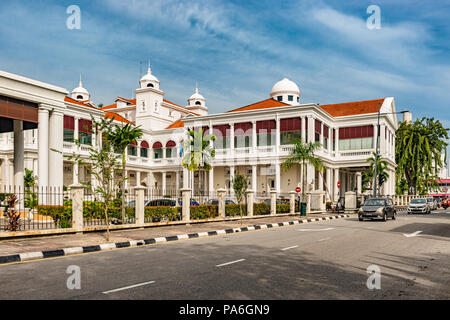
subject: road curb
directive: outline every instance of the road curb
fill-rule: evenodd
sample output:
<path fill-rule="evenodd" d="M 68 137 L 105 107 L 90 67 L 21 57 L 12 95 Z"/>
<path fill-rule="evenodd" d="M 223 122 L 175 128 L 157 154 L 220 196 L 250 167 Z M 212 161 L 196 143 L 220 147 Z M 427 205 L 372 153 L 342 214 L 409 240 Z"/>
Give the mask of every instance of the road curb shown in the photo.
<path fill-rule="evenodd" d="M 313 218 L 276 223 L 272 224 L 256 225 L 239 228 L 234 228 L 204 232 L 165 237 L 153 238 L 141 240 L 133 240 L 125 242 L 113 243 L 80 247 L 75 247 L 51 250 L 34 252 L 30 252 L 5 256 L 0 256 L 0 265 L 3 264 L 21 262 L 40 259 L 52 258 L 62 256 L 68 256 L 77 254 L 111 250 L 119 248 L 134 247 L 145 245 L 197 238 L 207 237 L 212 236 L 257 230 L 280 227 L 313 222 L 330 220 L 349 217 L 351 215 L 346 214 L 342 215 L 339 215 L 327 217 Z"/>

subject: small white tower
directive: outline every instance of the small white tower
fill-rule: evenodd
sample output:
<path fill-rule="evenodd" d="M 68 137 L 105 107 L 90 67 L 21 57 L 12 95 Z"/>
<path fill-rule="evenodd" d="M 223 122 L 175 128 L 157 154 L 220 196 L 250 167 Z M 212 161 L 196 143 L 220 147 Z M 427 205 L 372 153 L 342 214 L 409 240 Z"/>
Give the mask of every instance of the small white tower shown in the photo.
<path fill-rule="evenodd" d="M 90 99 L 90 95 L 88 91 L 83 87 L 82 79 L 81 78 L 81 73 L 80 76 L 79 86 L 72 91 L 71 95 L 72 99 L 79 101 L 89 101 Z"/>
<path fill-rule="evenodd" d="M 188 100 L 188 105 L 185 107 L 191 111 L 201 115 L 201 116 L 208 115 L 208 109 L 206 106 L 206 99 L 200 94 L 199 93 L 198 86 L 197 87 L 196 85 L 195 92 Z"/>
<path fill-rule="evenodd" d="M 299 87 L 292 81 L 286 78 L 284 78 L 277 82 L 272 88 L 270 95 L 273 99 L 287 104 L 294 105 L 298 105 L 300 102 L 300 97 L 301 95 Z"/>
<path fill-rule="evenodd" d="M 153 88 L 159 90 L 160 81 L 153 75 L 152 74 L 150 64 L 150 62 L 149 62 L 147 74 L 144 75 L 140 80 L 140 88 Z"/>

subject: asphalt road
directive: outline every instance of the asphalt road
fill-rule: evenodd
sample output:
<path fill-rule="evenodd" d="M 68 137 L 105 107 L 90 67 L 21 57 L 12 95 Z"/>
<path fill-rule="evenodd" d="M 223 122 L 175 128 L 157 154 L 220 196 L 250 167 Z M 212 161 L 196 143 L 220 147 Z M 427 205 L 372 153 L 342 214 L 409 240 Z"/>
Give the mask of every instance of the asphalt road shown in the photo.
<path fill-rule="evenodd" d="M 356 217 L 350 218 L 182 241 L 96 253 L 0 266 L 0 299 L 203 299 L 420 299 L 450 299 L 450 214 L 439 210 L 429 215 L 412 215 L 400 214 L 396 220 L 359 222 Z M 367 268 L 372 265 L 379 266 L 381 273 L 381 288 L 369 290 L 366 285 L 369 275 Z M 74 265 L 80 268 L 81 289 L 67 289 L 67 268 Z"/>

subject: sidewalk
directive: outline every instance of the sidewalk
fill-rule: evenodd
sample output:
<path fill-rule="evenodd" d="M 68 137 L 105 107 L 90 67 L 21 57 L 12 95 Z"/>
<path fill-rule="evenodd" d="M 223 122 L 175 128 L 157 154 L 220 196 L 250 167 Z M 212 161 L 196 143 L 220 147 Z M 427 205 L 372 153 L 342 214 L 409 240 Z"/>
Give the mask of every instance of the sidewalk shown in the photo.
<path fill-rule="evenodd" d="M 336 214 L 315 214 L 301 217 L 299 215 L 293 216 L 271 217 L 243 220 L 242 223 L 239 221 L 230 221 L 214 222 L 186 225 L 177 225 L 157 227 L 142 229 L 111 231 L 110 236 L 110 240 L 106 242 L 106 234 L 103 232 L 92 232 L 79 235 L 72 234 L 68 235 L 46 236 L 36 238 L 14 239 L 0 240 L 0 256 L 4 256 L 41 251 L 54 250 L 65 248 L 91 246 L 109 243 L 114 243 L 163 237 L 168 237 L 186 234 L 205 232 L 236 228 L 243 228 L 249 226 L 288 222 L 290 221 L 308 219 L 336 216 Z"/>

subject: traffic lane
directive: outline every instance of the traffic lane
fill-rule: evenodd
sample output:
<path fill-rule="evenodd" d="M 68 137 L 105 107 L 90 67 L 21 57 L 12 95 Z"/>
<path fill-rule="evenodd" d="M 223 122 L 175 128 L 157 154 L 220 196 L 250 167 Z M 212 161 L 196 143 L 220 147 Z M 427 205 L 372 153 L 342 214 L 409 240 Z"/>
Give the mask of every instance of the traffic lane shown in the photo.
<path fill-rule="evenodd" d="M 226 249 L 230 242 L 239 239 L 244 244 L 252 245 L 254 243 L 272 244 L 266 240 L 264 235 L 272 230 L 279 230 L 291 227 L 281 227 L 272 229 L 213 237 L 195 239 L 139 248 L 129 248 L 122 250 L 67 257 L 51 260 L 36 261 L 13 265 L 4 265 L 0 269 L 3 275 L 0 282 L 2 288 L 8 288 L 8 294 L 2 289 L 0 293 L 0 298 L 20 298 L 22 293 L 26 293 L 31 298 L 48 298 L 59 297 L 59 293 L 65 296 L 77 296 L 77 291 L 66 292 L 66 287 L 65 283 L 68 276 L 65 272 L 68 265 L 76 265 L 81 268 L 83 277 L 87 277 L 85 282 L 87 291 L 98 289 L 90 286 L 94 277 L 98 278 L 97 274 L 120 274 L 122 270 L 136 270 L 136 263 L 143 263 L 142 270 L 145 271 L 148 265 L 161 267 L 162 276 L 168 270 L 165 266 L 175 266 L 197 260 L 218 264 L 235 259 L 234 253 L 229 253 Z M 220 238 L 225 247 L 219 253 L 199 250 L 186 255 L 185 246 L 213 243 Z M 149 280 L 139 277 L 135 278 L 127 274 L 119 279 L 118 286 Z M 111 279 L 106 276 L 104 280 L 108 283 Z M 308 238 L 305 233 L 304 238 Z M 128 256 L 124 260 L 123 256 Z"/>
<path fill-rule="evenodd" d="M 100 292 L 147 281 L 155 281 L 155 285 L 135 289 L 121 293 L 126 296 L 146 292 L 146 290 L 156 290 L 157 294 L 151 298 L 169 298 L 188 298 L 196 295 L 185 286 L 200 289 L 197 285 L 203 283 L 201 279 L 209 279 L 211 285 L 215 280 L 220 287 L 221 279 L 214 279 L 221 271 L 209 273 L 214 260 L 223 263 L 244 256 L 251 256 L 244 261 L 243 267 L 248 262 L 253 268 L 255 260 L 249 258 L 257 258 L 259 252 L 264 252 L 264 256 L 269 263 L 266 269 L 269 274 L 273 265 L 276 261 L 272 261 L 272 256 L 276 257 L 282 250 L 270 250 L 267 246 L 281 239 L 287 234 L 283 231 L 298 227 L 294 226 L 258 232 L 250 232 L 223 237 L 215 237 L 175 243 L 168 245 L 161 245 L 160 249 L 167 247 L 165 251 L 153 250 L 153 254 L 148 256 L 143 255 L 141 251 L 151 247 L 139 248 L 94 255 L 77 257 L 83 259 L 95 257 L 93 262 L 84 264 L 76 262 L 81 265 L 83 280 L 83 293 L 78 293 L 69 297 L 85 297 L 86 293 L 94 298 L 105 298 Z M 328 243 L 325 247 L 329 250 L 322 250 L 326 260 L 331 261 L 335 264 L 337 260 L 332 254 L 339 253 L 337 257 L 347 257 L 347 266 L 352 264 L 354 259 L 344 252 L 366 252 L 362 250 L 355 250 L 355 245 L 351 246 L 346 245 L 344 239 Z M 52 290 L 52 286 L 40 288 L 36 286 L 36 293 L 47 292 L 56 293 L 56 298 L 66 297 L 68 293 L 66 288 L 62 285 L 62 292 Z M 363 240 L 369 242 L 365 250 L 371 245 L 370 230 L 365 230 L 367 234 L 360 239 L 350 239 L 350 242 L 359 243 L 364 247 Z M 244 288 L 242 295 L 264 297 L 270 297 L 270 290 L 261 292 L 262 296 L 249 292 Z M 289 251 L 289 255 L 280 256 L 283 261 L 293 259 L 299 252 L 294 249 Z M 311 250 L 316 254 L 314 245 L 303 250 L 302 258 Z M 111 260 L 99 256 L 121 254 Z M 365 276 L 364 264 L 360 269 L 358 274 Z M 263 241 L 252 236 L 265 234 Z M 65 283 L 65 276 L 57 282 L 61 289 L 61 283 Z M 171 295 L 165 291 L 173 289 L 179 289 Z M 316 228 L 321 226 L 313 224 L 302 226 Z M 204 291 L 197 298 L 209 298 L 205 295 Z M 181 253 L 173 249 L 173 247 L 180 247 Z M 314 274 L 320 274 L 321 270 L 316 268 Z M 59 272 L 65 270 L 65 262 Z M 230 284 L 236 283 L 233 279 L 229 279 Z M 108 274 L 115 274 L 116 276 L 108 278 Z M 147 275 L 152 275 L 154 279 L 149 279 Z M 231 286 L 230 292 L 236 292 Z M 182 294 L 187 290 L 188 296 Z M 216 294 L 224 294 L 223 290 Z M 163 259 L 157 255 L 163 254 Z M 312 235 L 308 232 L 308 239 Z M 381 240 L 374 243 L 381 244 Z M 117 268 L 110 268 L 111 264 Z M 238 280 L 245 283 L 245 279 Z M 43 298 L 39 294 L 36 298 Z M 66 258 L 71 260 L 76 257 Z M 223 241 L 227 237 L 229 241 Z M 55 270 L 54 265 L 50 269 Z M 272 297 L 277 298 L 276 293 Z M 199 272 L 199 279 L 196 278 Z M 262 281 L 266 281 L 263 276 Z M 192 279 L 196 279 L 193 284 Z M 244 242 L 239 244 L 235 242 Z M 176 278 L 181 275 L 180 279 Z M 307 233 L 299 233 L 305 235 Z M 31 265 L 36 263 L 28 263 Z M 212 278 L 208 278 L 210 274 Z M 204 285 L 208 285 L 208 281 Z M 92 288 L 88 287 L 92 284 Z M 114 298 L 114 295 L 109 297 Z"/>

